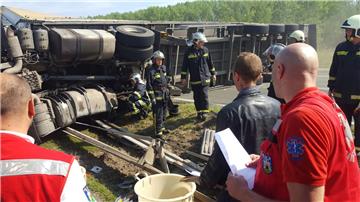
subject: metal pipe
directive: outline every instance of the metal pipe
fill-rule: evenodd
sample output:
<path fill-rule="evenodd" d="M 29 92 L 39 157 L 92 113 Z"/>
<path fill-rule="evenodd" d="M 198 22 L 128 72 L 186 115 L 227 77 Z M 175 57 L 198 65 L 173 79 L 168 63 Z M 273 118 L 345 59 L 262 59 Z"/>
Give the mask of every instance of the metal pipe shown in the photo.
<path fill-rule="evenodd" d="M 227 80 L 230 81 L 231 77 L 232 68 L 233 52 L 233 45 L 235 40 L 234 37 L 234 32 L 232 29 L 231 36 L 231 37 L 229 41 L 230 41 L 230 54 L 229 65 L 227 75 Z M 240 39 L 241 41 L 241 38 Z M 241 47 L 240 48 L 241 50 Z"/>
<path fill-rule="evenodd" d="M 14 35 L 14 30 L 10 29 L 12 28 L 7 28 L 6 35 L 7 35 L 8 43 L 10 51 L 11 57 L 13 57 L 15 61 L 13 66 L 5 70 L 4 69 L 4 73 L 15 74 L 21 72 L 23 64 L 23 63 L 22 59 L 23 55 L 18 37 Z"/>
<path fill-rule="evenodd" d="M 177 73 L 178 63 L 179 55 L 179 51 L 180 47 L 181 46 L 177 45 L 176 57 L 175 64 L 175 69 L 173 75 L 173 85 L 175 85 L 176 81 L 175 80 L 175 76 Z"/>
<path fill-rule="evenodd" d="M 257 39 L 256 41 L 256 36 L 252 37 L 253 40 L 252 41 L 252 47 L 253 45 L 252 49 L 252 53 L 255 53 L 256 51 L 256 45 Z"/>
<path fill-rule="evenodd" d="M 39 97 L 35 94 L 32 94 L 32 97 L 34 101 L 34 105 L 37 105 L 41 103 L 41 101 Z"/>

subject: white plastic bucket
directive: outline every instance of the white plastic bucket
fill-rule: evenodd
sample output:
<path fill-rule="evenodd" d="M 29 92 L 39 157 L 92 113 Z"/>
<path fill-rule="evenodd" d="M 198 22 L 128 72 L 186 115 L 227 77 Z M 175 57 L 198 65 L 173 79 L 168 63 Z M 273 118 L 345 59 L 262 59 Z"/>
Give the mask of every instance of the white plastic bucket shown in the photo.
<path fill-rule="evenodd" d="M 184 176 L 176 174 L 158 174 L 154 175 L 148 176 L 138 181 L 135 185 L 134 190 L 138 197 L 138 202 L 193 202 L 193 196 L 196 190 L 196 184 L 193 182 L 180 182 L 180 179 L 184 177 Z"/>

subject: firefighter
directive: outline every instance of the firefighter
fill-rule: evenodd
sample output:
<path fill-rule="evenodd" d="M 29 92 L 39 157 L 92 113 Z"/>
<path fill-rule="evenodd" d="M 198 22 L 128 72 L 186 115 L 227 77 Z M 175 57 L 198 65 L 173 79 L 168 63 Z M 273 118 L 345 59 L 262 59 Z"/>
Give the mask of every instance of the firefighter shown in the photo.
<path fill-rule="evenodd" d="M 215 69 L 209 51 L 204 45 L 207 41 L 207 40 L 204 34 L 200 32 L 193 33 L 192 44 L 187 50 L 184 55 L 183 63 L 182 67 L 181 78 L 182 85 L 185 86 L 187 83 L 186 78 L 189 71 L 190 75 L 190 82 L 193 93 L 193 95 L 196 111 L 197 109 L 197 118 L 199 121 L 203 121 L 206 119 L 206 115 L 209 111 L 208 90 L 210 83 L 215 84 L 216 80 Z"/>
<path fill-rule="evenodd" d="M 296 30 L 290 34 L 289 37 L 288 41 L 288 45 L 295 43 L 305 43 L 305 35 L 303 31 L 299 30 Z"/>
<path fill-rule="evenodd" d="M 349 18 L 342 24 L 341 28 L 345 30 L 345 36 L 346 40 L 337 45 L 333 57 L 333 59 L 329 74 L 329 79 L 328 84 L 329 90 L 329 94 L 334 97 L 337 103 L 345 114 L 349 123 L 352 123 L 352 117 L 354 117 L 355 127 L 355 144 L 359 156 L 360 152 L 360 115 L 359 110 L 360 96 L 360 22 L 360 15 L 354 15 Z"/>
<path fill-rule="evenodd" d="M 151 109 L 151 103 L 150 98 L 146 90 L 146 86 L 144 81 L 141 79 L 141 75 L 139 73 L 135 73 L 130 76 L 131 83 L 133 87 L 133 91 L 128 98 L 128 101 L 130 105 L 130 108 L 133 114 L 137 115 L 139 118 L 144 119 L 148 116 L 148 113 Z"/>
<path fill-rule="evenodd" d="M 155 132 L 155 137 L 161 137 L 165 133 L 169 132 L 164 126 L 164 122 L 166 118 L 167 112 L 167 108 L 169 96 L 168 84 L 168 80 L 166 72 L 166 67 L 163 63 L 165 58 L 163 53 L 161 51 L 157 51 L 153 53 L 152 60 L 152 65 L 147 69 L 146 76 L 147 84 L 146 82 L 146 87 L 148 91 L 152 104 L 153 114 L 154 118 Z"/>
<path fill-rule="evenodd" d="M 268 68 L 271 73 L 272 70 L 272 66 L 274 62 L 276 55 L 287 46 L 281 43 L 276 43 L 272 45 L 264 51 L 263 55 L 266 56 L 268 63 Z M 282 99 L 277 97 L 275 93 L 272 81 L 271 81 L 269 86 L 268 89 L 268 96 L 269 96 L 276 99 L 281 103 L 283 104 L 286 102 Z"/>

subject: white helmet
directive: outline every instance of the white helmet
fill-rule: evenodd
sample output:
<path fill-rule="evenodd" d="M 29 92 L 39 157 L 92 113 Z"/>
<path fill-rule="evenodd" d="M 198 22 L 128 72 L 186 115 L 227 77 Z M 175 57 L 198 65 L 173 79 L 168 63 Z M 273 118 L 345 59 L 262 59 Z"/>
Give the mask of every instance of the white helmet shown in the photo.
<path fill-rule="evenodd" d="M 195 32 L 197 33 L 193 33 L 192 38 L 193 41 L 197 40 L 196 41 L 208 42 L 205 36 L 202 32 Z"/>
<path fill-rule="evenodd" d="M 152 56 L 152 59 L 160 58 L 161 59 L 165 59 L 165 56 L 164 55 L 161 51 L 157 50 L 159 51 L 155 51 Z"/>
<path fill-rule="evenodd" d="M 133 73 L 132 75 L 131 73 L 130 79 L 134 81 L 136 84 L 138 82 L 144 84 L 144 81 L 142 79 L 140 74 L 138 73 Z"/>
<path fill-rule="evenodd" d="M 275 60 L 275 58 L 280 52 L 281 51 L 286 47 L 284 44 L 280 43 L 276 43 L 272 45 L 267 48 L 263 53 L 263 55 L 267 57 L 270 61 L 271 62 Z"/>
<path fill-rule="evenodd" d="M 289 38 L 293 38 L 298 42 L 305 42 L 305 35 L 303 31 L 299 30 L 296 30 L 290 34 L 289 37 Z"/>
<path fill-rule="evenodd" d="M 346 29 L 351 29 L 355 30 L 353 32 L 353 36 L 358 37 L 356 38 L 360 38 L 360 15 L 354 15 L 350 17 L 342 24 L 341 28 Z"/>

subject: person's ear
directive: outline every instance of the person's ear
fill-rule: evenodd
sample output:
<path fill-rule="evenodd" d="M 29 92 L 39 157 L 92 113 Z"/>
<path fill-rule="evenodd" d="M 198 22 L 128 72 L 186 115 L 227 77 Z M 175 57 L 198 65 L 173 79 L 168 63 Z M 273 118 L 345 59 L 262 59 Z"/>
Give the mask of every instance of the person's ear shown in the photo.
<path fill-rule="evenodd" d="M 285 66 L 283 64 L 279 64 L 277 68 L 278 68 L 278 70 L 279 74 L 278 74 L 280 79 L 282 79 L 284 77 L 285 71 Z"/>
<path fill-rule="evenodd" d="M 34 100 L 32 97 L 28 102 L 28 115 L 29 119 L 32 119 L 35 115 L 35 113 Z"/>
<path fill-rule="evenodd" d="M 234 84 L 236 81 L 236 84 L 239 80 L 239 76 L 238 73 L 234 71 L 232 75 L 234 76 L 232 76 L 233 78 Z"/>

